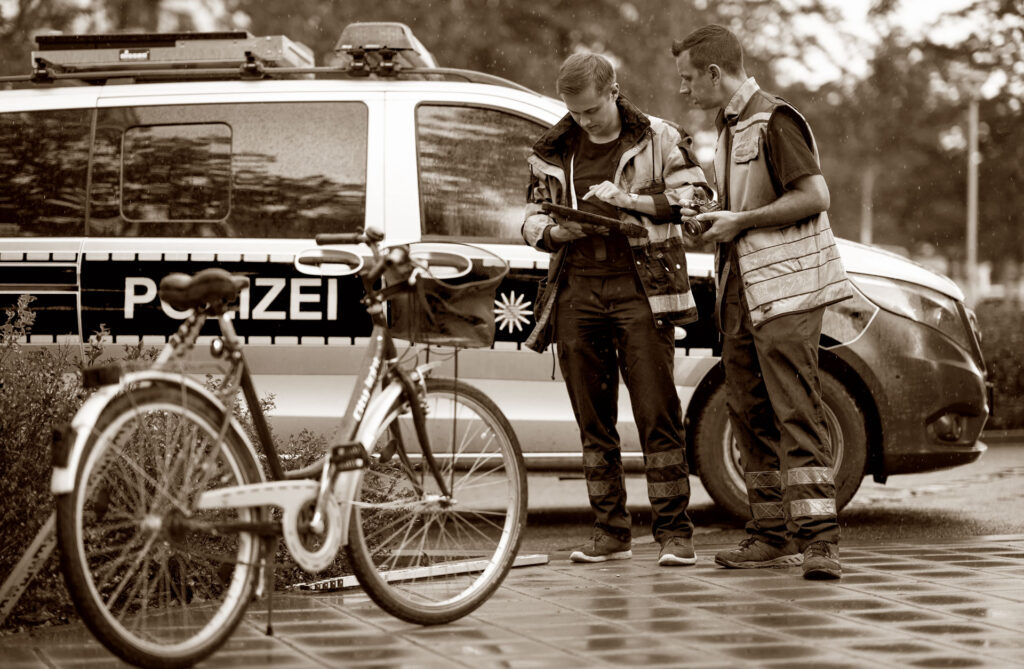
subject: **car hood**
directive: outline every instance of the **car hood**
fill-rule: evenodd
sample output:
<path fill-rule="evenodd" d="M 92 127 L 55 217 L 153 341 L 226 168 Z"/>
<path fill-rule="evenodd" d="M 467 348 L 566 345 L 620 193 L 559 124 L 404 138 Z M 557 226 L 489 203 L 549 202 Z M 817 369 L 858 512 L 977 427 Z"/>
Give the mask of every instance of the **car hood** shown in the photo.
<path fill-rule="evenodd" d="M 843 264 L 847 272 L 852 275 L 861 274 L 899 280 L 922 285 L 960 301 L 965 299 L 963 291 L 957 284 L 947 277 L 937 273 L 901 255 L 875 247 L 843 239 L 837 239 Z M 855 282 L 857 276 L 852 277 Z"/>

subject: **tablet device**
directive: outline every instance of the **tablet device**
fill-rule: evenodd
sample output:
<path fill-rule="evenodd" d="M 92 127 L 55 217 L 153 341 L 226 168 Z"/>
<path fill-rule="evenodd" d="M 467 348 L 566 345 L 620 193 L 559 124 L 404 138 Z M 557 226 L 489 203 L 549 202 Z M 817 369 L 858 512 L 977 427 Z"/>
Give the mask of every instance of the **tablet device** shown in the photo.
<path fill-rule="evenodd" d="M 632 223 L 560 205 L 545 201 L 541 206 L 544 212 L 556 218 L 602 227 L 606 229 L 618 231 L 629 237 L 648 237 L 648 230 L 642 226 Z"/>

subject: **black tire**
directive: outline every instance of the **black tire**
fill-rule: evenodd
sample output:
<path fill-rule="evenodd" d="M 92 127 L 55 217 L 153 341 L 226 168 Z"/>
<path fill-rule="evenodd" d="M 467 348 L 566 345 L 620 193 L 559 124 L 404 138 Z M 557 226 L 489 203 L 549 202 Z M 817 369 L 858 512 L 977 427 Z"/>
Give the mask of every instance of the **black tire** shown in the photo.
<path fill-rule="evenodd" d="M 451 379 L 429 378 L 426 387 L 427 426 L 432 451 L 451 489 L 453 504 L 437 499 L 438 485 L 419 456 L 420 447 L 404 397 L 399 399 L 389 412 L 370 451 L 371 464 L 362 477 L 352 511 L 347 552 L 351 566 L 368 596 L 386 611 L 407 622 L 426 625 L 446 623 L 467 615 L 486 601 L 501 584 L 513 564 L 521 540 L 527 512 L 527 485 L 524 461 L 516 435 L 505 416 L 491 400 L 475 387 Z M 394 447 L 393 429 L 399 430 L 412 466 L 406 469 Z M 415 491 L 412 479 L 423 486 L 424 495 Z"/>
<path fill-rule="evenodd" d="M 724 384 L 720 384 L 711 394 L 700 416 L 695 430 L 694 457 L 697 471 L 705 488 L 717 505 L 739 519 L 750 519 L 750 511 L 738 451 L 734 441 L 725 402 L 726 394 Z M 838 511 L 847 505 L 861 484 L 866 468 L 868 447 L 864 417 L 856 402 L 840 381 L 825 370 L 820 370 L 824 409 L 836 460 L 836 502 Z"/>
<path fill-rule="evenodd" d="M 215 457 L 208 450 L 221 433 L 223 416 L 205 399 L 182 386 L 152 385 L 130 390 L 113 401 L 96 421 L 75 474 L 75 491 L 57 496 L 57 527 L 61 566 L 69 593 L 83 621 L 101 643 L 126 662 L 146 667 L 188 667 L 213 653 L 232 634 L 252 598 L 260 553 L 260 538 L 250 533 L 229 533 L 221 537 L 185 523 L 228 520 L 253 520 L 259 515 L 258 509 L 199 511 L 193 506 L 201 490 L 261 481 L 259 465 L 243 442 L 229 428 Z"/>

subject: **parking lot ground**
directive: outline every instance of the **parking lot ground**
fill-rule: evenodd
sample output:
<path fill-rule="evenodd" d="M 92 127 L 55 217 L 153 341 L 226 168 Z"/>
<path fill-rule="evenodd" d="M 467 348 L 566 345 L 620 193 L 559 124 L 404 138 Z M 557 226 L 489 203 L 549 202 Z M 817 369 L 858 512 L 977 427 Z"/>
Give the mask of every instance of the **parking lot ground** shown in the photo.
<path fill-rule="evenodd" d="M 546 564 L 514 569 L 496 595 L 474 614 L 452 624 L 428 628 L 403 623 L 385 614 L 359 592 L 275 595 L 272 638 L 264 635 L 265 607 L 256 604 L 228 644 L 200 667 L 562 667 L 566 666 L 765 667 L 1024 667 L 1024 536 L 976 537 L 962 542 L 861 545 L 842 548 L 844 576 L 839 582 L 803 581 L 799 568 L 772 570 L 725 570 L 714 565 L 715 546 L 699 545 L 697 566 L 668 568 L 656 566 L 657 546 L 649 539 L 635 541 L 633 559 L 585 566 L 569 563 L 568 552 L 551 553 Z M 0 662 L 9 669 L 119 666 L 80 624 L 0 637 Z"/>

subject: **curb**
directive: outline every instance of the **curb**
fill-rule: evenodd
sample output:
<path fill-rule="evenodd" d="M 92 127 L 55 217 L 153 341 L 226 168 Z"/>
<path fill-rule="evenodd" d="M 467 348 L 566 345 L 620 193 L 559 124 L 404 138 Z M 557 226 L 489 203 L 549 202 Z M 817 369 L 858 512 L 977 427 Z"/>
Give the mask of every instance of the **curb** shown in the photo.
<path fill-rule="evenodd" d="M 1001 430 L 1000 429 L 983 431 L 979 440 L 986 444 L 999 444 L 1013 442 L 1024 442 L 1024 429 L 1009 429 Z"/>

